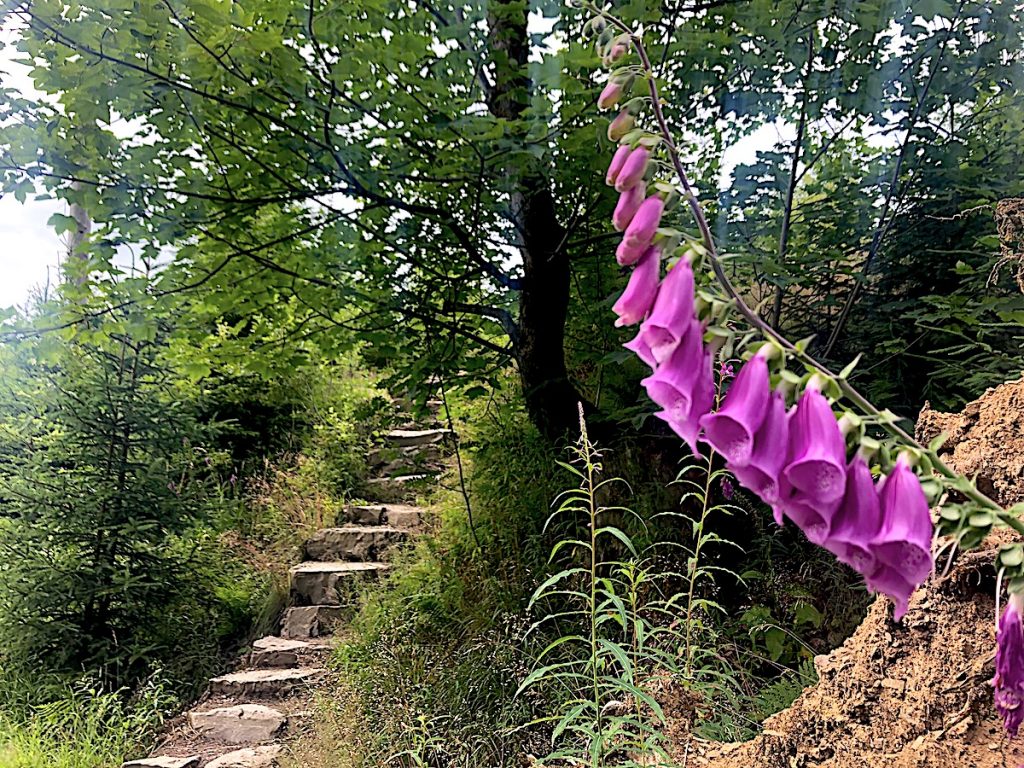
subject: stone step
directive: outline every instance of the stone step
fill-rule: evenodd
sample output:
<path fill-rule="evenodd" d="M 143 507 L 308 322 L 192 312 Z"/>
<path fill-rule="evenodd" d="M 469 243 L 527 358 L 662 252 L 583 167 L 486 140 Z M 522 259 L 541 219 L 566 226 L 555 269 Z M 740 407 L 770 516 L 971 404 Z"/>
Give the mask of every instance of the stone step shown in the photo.
<path fill-rule="evenodd" d="M 241 697 L 285 698 L 298 689 L 306 687 L 322 675 L 324 670 L 320 668 L 290 668 L 286 669 L 261 669 L 240 671 L 215 678 L 210 681 L 210 693 Z"/>
<path fill-rule="evenodd" d="M 343 515 L 348 522 L 359 525 L 387 525 L 400 530 L 406 531 L 415 530 L 421 527 L 423 512 L 422 508 L 403 504 L 378 503 L 365 505 L 348 505 L 345 509 Z"/>
<path fill-rule="evenodd" d="M 278 668 L 299 666 L 300 658 L 304 658 L 327 652 L 330 646 L 324 643 L 270 636 L 255 641 L 249 658 L 250 666 L 257 668 Z"/>
<path fill-rule="evenodd" d="M 384 552 L 408 539 L 408 532 L 386 525 L 353 525 L 341 527 L 319 529 L 304 545 L 306 560 L 325 561 L 379 561 Z"/>
<path fill-rule="evenodd" d="M 382 500 L 387 503 L 400 503 L 408 501 L 414 498 L 417 492 L 427 487 L 427 482 L 433 479 L 433 475 L 423 473 L 396 477 L 379 477 L 368 480 L 366 484 L 373 496 Z"/>
<path fill-rule="evenodd" d="M 391 445 L 402 448 L 426 446 L 441 442 L 451 434 L 451 430 L 442 428 L 435 429 L 397 429 L 387 433 L 386 438 Z"/>
<path fill-rule="evenodd" d="M 252 744 L 269 741 L 285 726 L 287 719 L 279 710 L 256 704 L 241 704 L 236 706 L 222 707 L 205 711 L 193 711 L 188 714 L 188 720 L 191 727 L 208 739 L 231 744 Z"/>
<path fill-rule="evenodd" d="M 280 755 L 283 748 L 278 744 L 245 748 L 228 753 L 206 763 L 205 768 L 272 768 L 278 765 L 277 759 Z"/>
<path fill-rule="evenodd" d="M 322 562 L 305 562 L 290 568 L 290 593 L 294 605 L 348 605 L 354 601 L 358 584 L 363 579 L 376 577 L 388 568 L 387 563 L 375 562 L 326 561 Z"/>
<path fill-rule="evenodd" d="M 179 757 L 165 756 L 155 756 L 126 762 L 122 763 L 122 768 L 198 768 L 201 762 L 200 756 Z"/>
<path fill-rule="evenodd" d="M 333 633 L 334 628 L 343 620 L 346 608 L 336 605 L 308 605 L 310 606 L 291 607 L 286 610 L 283 617 L 281 627 L 282 638 L 294 640 L 302 640 L 325 637 Z"/>

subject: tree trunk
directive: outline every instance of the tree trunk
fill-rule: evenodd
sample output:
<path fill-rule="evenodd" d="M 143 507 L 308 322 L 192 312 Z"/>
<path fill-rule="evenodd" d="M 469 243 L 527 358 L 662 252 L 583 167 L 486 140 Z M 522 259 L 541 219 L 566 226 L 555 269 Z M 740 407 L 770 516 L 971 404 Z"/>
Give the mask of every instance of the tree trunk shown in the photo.
<path fill-rule="evenodd" d="M 554 198 L 541 161 L 535 158 L 519 162 L 509 169 L 511 217 L 517 230 L 523 266 L 519 307 L 520 336 L 516 351 L 516 358 L 528 412 L 532 421 L 546 437 L 558 439 L 578 429 L 577 404 L 581 398 L 569 380 L 565 362 L 564 339 L 570 288 L 570 268 L 564 229 L 557 218 Z M 514 136 L 525 142 L 525 128 L 520 119 L 530 100 L 530 82 L 527 76 L 529 41 L 527 26 L 528 5 L 520 0 L 499 0 L 491 3 L 488 18 L 494 82 L 489 94 L 488 107 L 493 115 L 508 121 Z"/>

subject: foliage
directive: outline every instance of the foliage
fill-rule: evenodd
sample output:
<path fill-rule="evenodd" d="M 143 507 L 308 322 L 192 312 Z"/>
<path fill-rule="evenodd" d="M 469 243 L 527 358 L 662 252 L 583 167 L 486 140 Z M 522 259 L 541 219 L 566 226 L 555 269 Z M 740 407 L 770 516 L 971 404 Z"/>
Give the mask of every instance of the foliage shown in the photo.
<path fill-rule="evenodd" d="M 537 655 L 536 666 L 520 685 L 520 693 L 540 685 L 564 691 L 555 711 L 540 719 L 553 725 L 551 736 L 555 749 L 546 760 L 572 759 L 595 767 L 607 765 L 664 765 L 668 758 L 662 745 L 665 717 L 657 700 L 649 692 L 650 679 L 660 669 L 667 672 L 676 669 L 672 646 L 679 636 L 664 620 L 677 614 L 676 596 L 666 600 L 649 598 L 658 591 L 658 578 L 639 560 L 632 541 L 624 530 L 608 521 L 611 514 L 620 513 L 629 518 L 635 513 L 622 507 L 604 505 L 599 501 L 619 479 L 601 479 L 600 455 L 588 438 L 581 408 L 580 417 L 581 437 L 573 452 L 573 463 L 561 465 L 578 479 L 579 487 L 561 493 L 548 523 L 568 528 L 568 534 L 552 548 L 551 560 L 566 561 L 568 566 L 547 578 L 532 595 L 531 607 L 539 603 L 549 611 L 534 626 L 555 625 L 557 637 Z M 603 554 L 611 548 L 624 547 L 634 559 L 625 561 L 608 560 Z M 663 620 L 652 625 L 651 618 Z"/>
<path fill-rule="evenodd" d="M 274 1 L 255 10 L 208 0 L 181 4 L 78 3 L 70 16 L 59 2 L 12 2 L 9 12 L 26 27 L 19 46 L 45 99 L 9 93 L 1 142 L 5 189 L 22 198 L 41 189 L 84 207 L 98 223 L 86 261 L 73 265 L 83 293 L 100 289 L 121 243 L 137 243 L 142 261 L 173 256 L 139 300 L 176 319 L 178 342 L 270 378 L 324 355 L 331 360 L 360 336 L 400 380 L 417 385 L 433 373 L 493 384 L 513 357 L 528 381 L 524 396 L 567 374 L 584 398 L 621 417 L 634 407 L 636 368 L 622 368 L 617 338 L 604 319 L 621 280 L 602 257 L 612 240 L 603 222 L 611 201 L 597 186 L 607 149 L 598 126 L 578 118 L 592 103 L 594 88 L 579 76 L 593 61 L 579 37 L 579 12 L 546 1 L 528 6 L 517 1 L 416 4 Z M 705 5 L 625 3 L 618 9 L 628 23 L 643 23 L 665 90 L 668 118 L 686 126 L 703 196 L 713 203 L 720 239 L 763 303 L 764 316 L 799 335 L 814 333 L 831 356 L 866 353 L 865 384 L 911 409 L 925 396 L 949 406 L 1020 363 L 1020 337 L 1012 326 L 1022 300 L 1001 283 L 983 285 L 994 259 L 993 226 L 977 206 L 1020 191 L 1021 30 L 1015 2 L 806 3 L 753 0 Z M 733 168 L 727 190 L 716 198 L 716 182 L 739 155 L 775 127 L 784 138 Z M 551 393 L 551 409 L 574 406 Z M 57 229 L 71 227 L 70 217 L 56 216 Z M 199 358 L 194 375 L 210 370 Z"/>
<path fill-rule="evenodd" d="M 41 696 L 41 681 L 37 678 L 30 681 L 14 681 L 10 675 L 0 673 L 5 683 L 0 688 L 3 704 L 0 708 L 0 763 L 7 768 L 108 768 L 138 754 L 138 744 L 154 734 L 174 700 L 157 680 L 149 680 L 128 702 L 123 691 L 106 691 L 94 681 L 56 682 L 45 696 Z M 12 692 L 20 687 L 24 694 L 34 702 L 44 699 L 46 703 L 28 705 L 12 699 Z"/>

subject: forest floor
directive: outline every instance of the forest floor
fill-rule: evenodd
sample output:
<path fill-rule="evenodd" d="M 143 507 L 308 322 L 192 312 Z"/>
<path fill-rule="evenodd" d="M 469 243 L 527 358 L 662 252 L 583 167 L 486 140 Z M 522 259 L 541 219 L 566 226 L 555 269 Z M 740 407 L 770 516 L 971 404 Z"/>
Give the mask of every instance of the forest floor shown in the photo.
<path fill-rule="evenodd" d="M 893 623 L 891 607 L 885 599 L 875 600 L 862 624 L 840 648 L 814 660 L 821 679 L 786 709 L 765 720 L 763 733 L 745 743 L 721 744 L 689 738 L 685 712 L 671 724 L 679 765 L 715 768 L 803 768 L 810 765 L 825 768 L 1016 768 L 1024 763 L 1024 739 L 1010 741 L 993 706 L 991 680 L 994 673 L 995 605 L 996 577 L 993 562 L 999 544 L 1012 540 L 1004 529 L 991 536 L 979 550 L 958 554 L 952 564 L 940 559 L 937 575 L 915 596 L 902 623 Z M 992 389 L 959 414 L 944 414 L 925 407 L 918 422 L 918 437 L 927 441 L 944 431 L 949 435 L 941 454 L 959 472 L 975 477 L 979 486 L 1005 506 L 1024 501 L 1024 379 Z"/>

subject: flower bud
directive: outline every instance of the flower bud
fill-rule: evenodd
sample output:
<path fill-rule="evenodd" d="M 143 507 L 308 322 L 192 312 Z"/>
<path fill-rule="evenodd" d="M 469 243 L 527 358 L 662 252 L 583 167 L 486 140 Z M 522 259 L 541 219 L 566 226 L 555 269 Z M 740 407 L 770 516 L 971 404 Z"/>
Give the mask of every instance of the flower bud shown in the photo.
<path fill-rule="evenodd" d="M 621 145 L 617 149 L 609 166 L 606 176 L 606 184 L 610 186 L 614 185 L 620 172 L 631 153 L 631 148 L 627 145 Z"/>
<path fill-rule="evenodd" d="M 605 86 L 600 95 L 597 103 L 599 109 L 609 109 L 615 106 L 620 100 L 624 92 L 623 84 L 619 81 L 609 81 Z"/>
<path fill-rule="evenodd" d="M 623 192 L 639 184 L 643 179 L 647 170 L 651 154 L 649 149 L 643 146 L 639 146 L 628 157 L 616 179 L 615 185 L 616 191 Z"/>
<path fill-rule="evenodd" d="M 658 292 L 661 250 L 653 245 L 643 255 L 633 270 L 625 290 L 613 307 L 613 311 L 619 316 L 614 325 L 618 327 L 639 323 L 649 312 Z"/>
<path fill-rule="evenodd" d="M 645 198 L 645 185 L 631 187 L 622 192 L 613 214 L 612 220 L 614 228 L 618 231 L 624 231 L 629 225 Z"/>
<path fill-rule="evenodd" d="M 996 671 L 992 682 L 995 690 L 995 706 L 1003 718 L 1004 726 L 1011 737 L 1015 737 L 1021 724 L 1024 720 L 1024 624 L 1021 619 L 1024 608 L 1024 600 L 1021 595 L 1011 595 L 1007 605 L 998 624 L 997 635 L 997 646 L 995 663 Z"/>
<path fill-rule="evenodd" d="M 624 241 L 628 248 L 646 249 L 654 237 L 660 224 L 661 218 L 664 208 L 664 201 L 657 195 L 646 198 L 640 206 L 625 232 Z"/>
<path fill-rule="evenodd" d="M 612 63 L 616 62 L 626 55 L 628 49 L 626 45 L 620 42 L 616 42 L 611 48 L 608 55 L 608 61 Z"/>
<path fill-rule="evenodd" d="M 635 122 L 634 117 L 627 110 L 623 110 L 609 123 L 607 135 L 610 141 L 617 142 L 633 129 Z"/>

